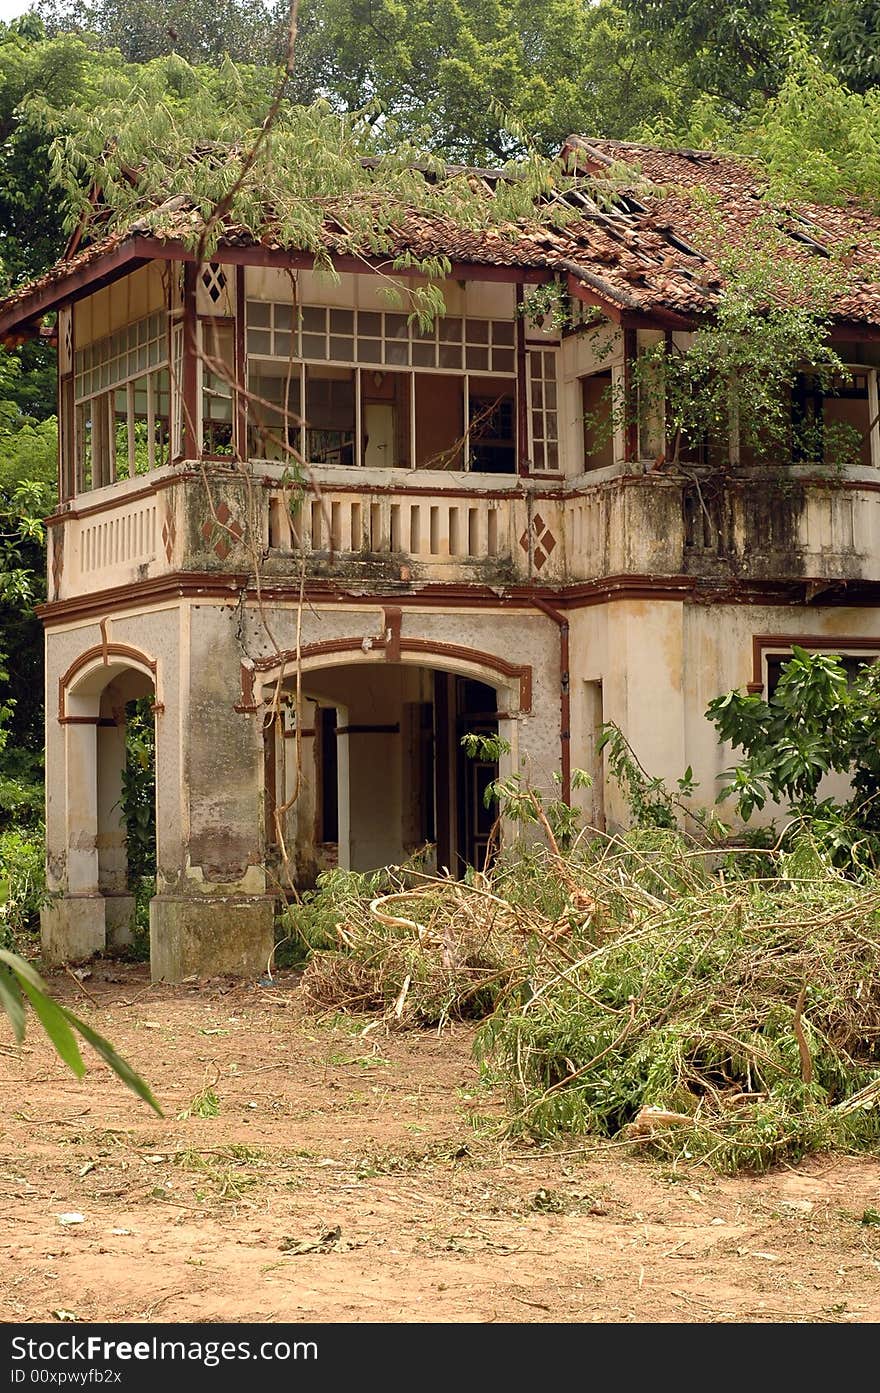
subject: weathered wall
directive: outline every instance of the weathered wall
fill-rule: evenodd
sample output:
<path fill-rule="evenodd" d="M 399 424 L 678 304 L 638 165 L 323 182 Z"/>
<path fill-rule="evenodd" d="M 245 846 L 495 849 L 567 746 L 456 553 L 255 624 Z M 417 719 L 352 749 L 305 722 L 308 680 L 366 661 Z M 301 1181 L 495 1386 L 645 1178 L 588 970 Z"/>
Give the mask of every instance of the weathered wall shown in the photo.
<path fill-rule="evenodd" d="M 605 719 L 619 724 L 646 770 L 673 785 L 689 764 L 700 787 L 694 804 L 714 806 L 719 775 L 736 760 L 733 750 L 718 743 L 715 730 L 704 714 L 710 700 L 736 687 L 744 689 L 753 678 L 753 640 L 754 636 L 827 637 L 827 648 L 846 647 L 846 638 L 880 641 L 880 619 L 873 608 L 698 604 L 659 600 L 627 600 L 582 609 L 572 613 L 572 765 L 589 764 L 589 702 L 584 683 L 600 680 Z M 627 818 L 618 789 L 608 784 L 605 801 L 610 824 L 623 825 Z M 780 810 L 768 809 L 758 821 L 769 821 Z M 732 817 L 730 805 L 721 814 Z"/>

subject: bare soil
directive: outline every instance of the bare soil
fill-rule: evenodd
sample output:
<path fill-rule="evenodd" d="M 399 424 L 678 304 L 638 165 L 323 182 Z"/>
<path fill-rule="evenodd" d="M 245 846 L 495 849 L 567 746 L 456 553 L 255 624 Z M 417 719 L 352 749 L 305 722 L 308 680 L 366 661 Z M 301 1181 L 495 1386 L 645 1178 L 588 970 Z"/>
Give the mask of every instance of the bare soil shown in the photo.
<path fill-rule="evenodd" d="M 6 1320 L 196 1321 L 855 1322 L 880 1319 L 880 1161 L 826 1156 L 758 1178 L 721 1179 L 702 1169 L 685 1171 L 581 1138 L 552 1150 L 499 1140 L 500 1101 L 480 1083 L 469 1028 L 391 1035 L 343 1017 L 319 1021 L 302 1012 L 295 974 L 282 974 L 270 989 L 226 982 L 151 987 L 144 967 L 101 964 L 80 987 L 64 973 L 51 979 L 52 990 L 114 1042 L 151 1083 L 167 1115 L 159 1120 L 93 1056 L 86 1080 L 76 1083 L 32 1024 L 24 1048 L 0 1042 L 4 1108 L 0 1138 L 0 1318 Z"/>

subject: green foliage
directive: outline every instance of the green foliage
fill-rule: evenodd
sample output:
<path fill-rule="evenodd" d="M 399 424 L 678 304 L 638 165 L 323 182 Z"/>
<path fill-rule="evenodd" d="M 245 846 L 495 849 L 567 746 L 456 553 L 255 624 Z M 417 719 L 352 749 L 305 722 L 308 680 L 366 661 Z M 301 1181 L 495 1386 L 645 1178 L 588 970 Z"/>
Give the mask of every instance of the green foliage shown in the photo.
<path fill-rule="evenodd" d="M 126 761 L 122 776 L 122 807 L 126 829 L 126 843 L 129 883 L 136 887 L 143 879 L 155 876 L 156 864 L 155 735 L 155 726 L 151 697 L 139 699 L 129 704 L 126 714 Z"/>
<path fill-rule="evenodd" d="M 852 195 L 880 207 L 880 85 L 880 40 L 875 33 L 874 61 L 877 65 L 872 84 L 866 92 L 853 91 L 808 48 L 800 48 L 782 84 L 757 117 L 738 132 L 730 132 L 728 139 L 734 148 L 760 157 L 770 173 L 775 193 L 837 204 Z"/>
<path fill-rule="evenodd" d="M 50 997 L 40 976 L 30 964 L 16 954 L 0 948 L 0 1007 L 6 1015 L 18 1043 L 23 1042 L 26 1026 L 26 1007 L 31 1007 L 61 1060 L 80 1078 L 85 1074 L 85 1067 L 76 1038 L 76 1033 L 91 1046 L 127 1087 L 135 1093 L 161 1116 L 162 1111 L 147 1084 L 118 1053 L 109 1041 L 67 1008 L 57 1003 Z"/>
<path fill-rule="evenodd" d="M 785 664 L 771 699 L 735 690 L 711 701 L 706 713 L 721 737 L 744 755 L 738 764 L 725 772 L 719 799 L 734 798 L 738 814 L 746 820 L 769 802 L 787 801 L 793 816 L 808 820 L 812 836 L 831 849 L 836 864 L 857 866 L 876 865 L 880 854 L 880 665 L 866 664 L 851 681 L 838 657 L 793 647 L 792 656 Z M 843 804 L 818 797 L 821 780 L 828 773 L 844 774 L 851 779 L 852 797 Z"/>
<path fill-rule="evenodd" d="M 0 898 L 0 945 L 11 948 L 18 936 L 35 928 L 40 910 L 47 901 L 45 878 L 43 830 L 41 826 L 31 830 L 22 830 L 14 826 L 0 832 L 0 882 L 5 888 L 5 895 Z"/>
<path fill-rule="evenodd" d="M 484 805 L 490 807 L 497 802 L 500 817 L 521 825 L 542 824 L 560 847 L 568 847 L 579 830 L 580 811 L 560 796 L 548 797 L 533 786 L 531 780 L 518 774 L 511 774 L 505 778 L 492 781 L 484 792 Z M 468 732 L 460 740 L 467 757 L 489 762 L 497 762 L 502 756 L 510 753 L 511 744 L 500 736 Z M 571 789 L 588 788 L 593 780 L 584 770 L 574 769 L 571 775 Z M 555 788 L 561 791 L 562 777 L 555 770 L 552 777 Z"/>
<path fill-rule="evenodd" d="M 508 1089 L 513 1129 L 548 1138 L 570 1132 L 629 1137 L 665 1156 L 708 1161 L 719 1170 L 758 1170 L 830 1146 L 873 1149 L 880 1138 L 880 1058 L 876 1022 L 880 1017 L 880 973 L 876 955 L 877 885 L 863 888 L 834 877 L 826 862 L 807 856 L 815 874 L 805 878 L 803 857 L 778 858 L 776 878 L 735 888 L 720 885 L 705 869 L 700 886 L 685 846 L 671 844 L 653 871 L 669 888 L 651 904 L 616 856 L 574 870 L 606 909 L 601 939 L 585 927 L 566 938 L 564 951 L 538 959 L 518 999 L 511 991 L 479 1031 L 478 1048 L 490 1077 Z M 661 1111 L 659 1122 L 643 1109 Z"/>
<path fill-rule="evenodd" d="M 606 752 L 609 773 L 617 782 L 627 806 L 632 827 L 639 829 L 675 829 L 683 823 L 713 841 L 727 834 L 728 829 L 713 812 L 691 805 L 690 800 L 699 786 L 690 766 L 676 782 L 676 792 L 672 791 L 660 777 L 648 775 L 620 728 L 610 721 L 602 726 L 597 748 Z"/>
<path fill-rule="evenodd" d="M 78 32 L 85 42 L 102 50 L 119 50 L 129 62 L 143 63 L 175 52 L 190 63 L 220 63 L 227 54 L 236 61 L 278 63 L 283 56 L 287 5 L 274 5 L 274 13 L 260 0 L 222 0 L 208 9 L 196 0 L 118 0 L 41 0 L 36 9 L 50 33 Z"/>

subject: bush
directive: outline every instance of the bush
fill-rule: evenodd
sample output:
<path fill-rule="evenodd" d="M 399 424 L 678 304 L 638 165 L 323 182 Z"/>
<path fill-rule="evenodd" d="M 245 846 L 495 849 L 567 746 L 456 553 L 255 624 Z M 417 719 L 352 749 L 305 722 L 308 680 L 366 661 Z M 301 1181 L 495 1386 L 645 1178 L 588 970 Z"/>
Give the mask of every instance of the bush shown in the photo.
<path fill-rule="evenodd" d="M 5 886 L 6 896 L 0 906 L 0 945 L 12 948 L 16 936 L 37 928 L 40 910 L 48 899 L 45 882 L 44 845 L 42 829 L 35 831 L 10 828 L 0 833 L 0 882 Z"/>

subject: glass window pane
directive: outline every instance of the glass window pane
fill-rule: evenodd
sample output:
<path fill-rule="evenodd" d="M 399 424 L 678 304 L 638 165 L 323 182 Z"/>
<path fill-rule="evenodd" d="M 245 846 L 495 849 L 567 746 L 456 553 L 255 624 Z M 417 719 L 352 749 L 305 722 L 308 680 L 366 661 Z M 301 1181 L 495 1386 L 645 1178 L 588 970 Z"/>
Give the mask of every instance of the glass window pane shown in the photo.
<path fill-rule="evenodd" d="M 302 333 L 302 354 L 303 358 L 325 359 L 327 355 L 327 349 L 325 336 L 308 333 Z"/>
<path fill-rule="evenodd" d="M 357 347 L 358 362 L 376 363 L 381 362 L 381 351 L 382 347 L 381 340 L 359 339 Z"/>
<path fill-rule="evenodd" d="M 488 370 L 489 364 L 489 352 L 488 348 L 473 347 L 468 346 L 466 350 L 466 365 L 469 370 Z"/>
<path fill-rule="evenodd" d="M 311 333 L 324 333 L 326 326 L 326 311 L 322 308 L 306 306 L 301 309 L 303 331 Z"/>
<path fill-rule="evenodd" d="M 390 364 L 399 365 L 407 365 L 409 357 L 409 346 L 408 342 L 404 342 L 386 341 L 385 350 L 385 361 Z"/>
<path fill-rule="evenodd" d="M 352 310 L 334 309 L 330 311 L 330 333 L 351 336 L 354 332 L 354 314 Z"/>
<path fill-rule="evenodd" d="M 359 336 L 365 336 L 380 337 L 382 332 L 381 323 L 381 315 L 377 313 L 362 311 L 358 311 L 357 332 Z"/>
<path fill-rule="evenodd" d="M 247 323 L 256 327 L 268 327 L 270 323 L 270 304 L 256 301 L 248 301 L 247 306 Z"/>
<path fill-rule="evenodd" d="M 462 365 L 462 349 L 460 345 L 456 344 L 441 343 L 439 353 L 439 365 L 441 368 L 460 369 Z"/>
<path fill-rule="evenodd" d="M 330 358 L 348 362 L 352 362 L 354 357 L 354 340 L 350 337 L 331 336 L 330 341 Z"/>
<path fill-rule="evenodd" d="M 454 343 L 461 342 L 462 336 L 463 320 L 459 317 L 452 317 L 442 316 L 439 320 L 439 337 L 441 342 Z"/>
<path fill-rule="evenodd" d="M 468 319 L 465 323 L 465 335 L 467 343 L 480 344 L 488 344 L 489 340 L 489 324 L 487 320 Z"/>
<path fill-rule="evenodd" d="M 289 357 L 291 353 L 291 341 L 292 335 L 288 332 L 275 332 L 274 339 L 274 356 Z"/>
<path fill-rule="evenodd" d="M 498 321 L 492 321 L 492 344 L 499 345 L 512 346 L 514 342 L 514 326 L 512 322 Z"/>
<path fill-rule="evenodd" d="M 386 338 L 406 338 L 409 336 L 407 316 L 400 314 L 390 313 L 386 313 L 385 318 L 385 334 Z"/>
<path fill-rule="evenodd" d="M 432 342 L 427 343 L 419 342 L 414 342 L 412 346 L 412 362 L 414 366 L 423 367 L 436 367 L 436 345 Z"/>
<path fill-rule="evenodd" d="M 497 372 L 514 373 L 514 354 L 513 350 L 494 348 L 492 355 L 492 370 Z"/>
<path fill-rule="evenodd" d="M 268 330 L 252 329 L 248 329 L 247 334 L 247 347 L 250 352 L 268 355 L 271 351 L 271 336 Z"/>

